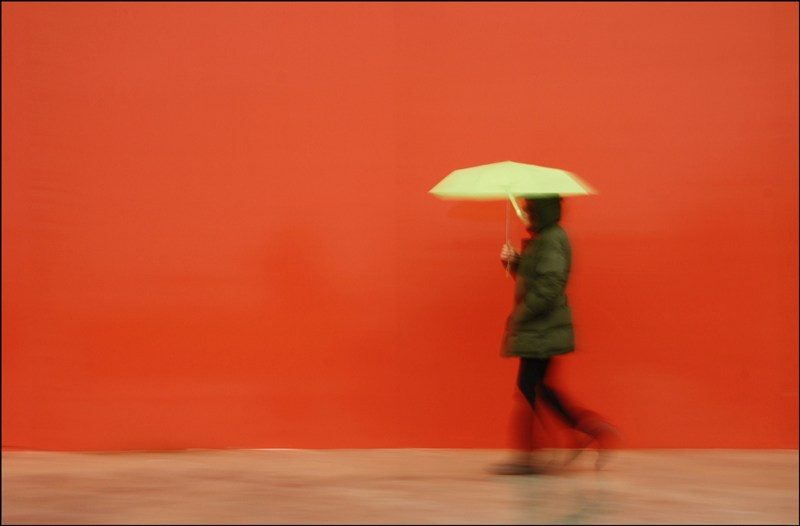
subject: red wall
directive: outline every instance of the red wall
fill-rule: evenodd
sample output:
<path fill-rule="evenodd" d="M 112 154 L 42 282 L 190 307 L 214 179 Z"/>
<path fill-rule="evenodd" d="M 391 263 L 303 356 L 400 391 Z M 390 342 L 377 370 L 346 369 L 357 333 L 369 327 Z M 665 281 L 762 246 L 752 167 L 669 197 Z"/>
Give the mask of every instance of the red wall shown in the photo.
<path fill-rule="evenodd" d="M 368 3 L 2 3 L 2 447 L 65 450 L 197 448 L 506 447 L 516 362 L 499 358 L 500 338 L 513 287 L 497 261 L 504 234 L 504 203 L 442 202 L 426 192 L 453 169 L 509 159 L 572 170 L 599 190 L 600 195 L 567 199 L 564 222 L 574 242 L 574 275 L 569 289 L 580 349 L 563 359 L 558 378 L 564 389 L 620 426 L 629 447 L 794 448 L 798 446 L 798 8 L 797 3 Z"/>

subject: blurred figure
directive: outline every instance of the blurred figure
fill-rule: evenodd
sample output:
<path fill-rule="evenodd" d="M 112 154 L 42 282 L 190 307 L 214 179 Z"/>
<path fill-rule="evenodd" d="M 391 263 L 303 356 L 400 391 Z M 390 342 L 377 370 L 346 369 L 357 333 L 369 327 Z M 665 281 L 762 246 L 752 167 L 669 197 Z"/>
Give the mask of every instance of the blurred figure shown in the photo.
<path fill-rule="evenodd" d="M 571 313 L 565 292 L 571 267 L 571 247 L 565 230 L 558 224 L 561 217 L 561 197 L 553 196 L 525 200 L 526 227 L 532 238 L 523 240 L 521 255 L 507 244 L 502 247 L 500 257 L 504 265 L 516 280 L 513 311 L 507 321 L 503 347 L 503 356 L 520 358 L 517 384 L 529 407 L 514 416 L 514 427 L 519 450 L 511 461 L 494 467 L 492 471 L 498 474 L 532 474 L 542 471 L 533 464 L 534 439 L 533 434 L 533 416 L 538 407 L 536 402 L 540 397 L 574 433 L 573 453 L 566 462 L 571 461 L 584 449 L 596 441 L 600 454 L 597 461 L 598 469 L 607 461 L 606 451 L 619 439 L 615 428 L 591 411 L 570 405 L 546 382 L 553 357 L 574 351 L 574 337 Z"/>

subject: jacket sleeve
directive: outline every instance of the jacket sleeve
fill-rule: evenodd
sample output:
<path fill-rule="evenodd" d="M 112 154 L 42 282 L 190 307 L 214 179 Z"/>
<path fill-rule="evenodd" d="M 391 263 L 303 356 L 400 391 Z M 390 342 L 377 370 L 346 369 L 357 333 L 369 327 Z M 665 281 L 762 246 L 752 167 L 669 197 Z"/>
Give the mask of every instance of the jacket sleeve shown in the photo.
<path fill-rule="evenodd" d="M 566 253 L 557 239 L 545 240 L 538 249 L 540 253 L 535 269 L 535 275 L 528 284 L 524 299 L 524 303 L 530 316 L 536 316 L 546 311 L 550 308 L 557 297 L 564 293 L 566 287 L 568 274 Z"/>

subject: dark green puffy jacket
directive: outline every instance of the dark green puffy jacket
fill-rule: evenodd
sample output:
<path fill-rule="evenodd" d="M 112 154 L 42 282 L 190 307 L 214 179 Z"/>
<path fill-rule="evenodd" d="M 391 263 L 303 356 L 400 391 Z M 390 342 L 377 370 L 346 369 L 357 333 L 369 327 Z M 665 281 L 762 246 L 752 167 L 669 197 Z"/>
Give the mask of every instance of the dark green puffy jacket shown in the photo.
<path fill-rule="evenodd" d="M 516 270 L 515 307 L 507 322 L 502 355 L 510 357 L 544 358 L 574 351 L 574 334 L 571 314 L 565 291 L 571 267 L 571 248 L 567 234 L 557 223 L 560 218 L 560 200 L 546 203 L 546 207 L 537 201 L 538 207 L 534 207 L 534 226 L 537 231 L 535 237 L 524 245 Z"/>

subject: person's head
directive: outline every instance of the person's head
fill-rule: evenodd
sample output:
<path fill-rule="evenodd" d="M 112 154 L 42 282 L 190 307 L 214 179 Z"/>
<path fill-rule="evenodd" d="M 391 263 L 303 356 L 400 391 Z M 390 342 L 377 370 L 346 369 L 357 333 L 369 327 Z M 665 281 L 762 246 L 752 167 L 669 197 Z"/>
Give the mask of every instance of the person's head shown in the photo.
<path fill-rule="evenodd" d="M 543 229 L 556 224 L 560 221 L 561 215 L 561 197 L 557 195 L 545 196 L 534 198 L 525 198 L 525 207 L 529 220 L 527 227 L 530 232 L 541 232 Z"/>

